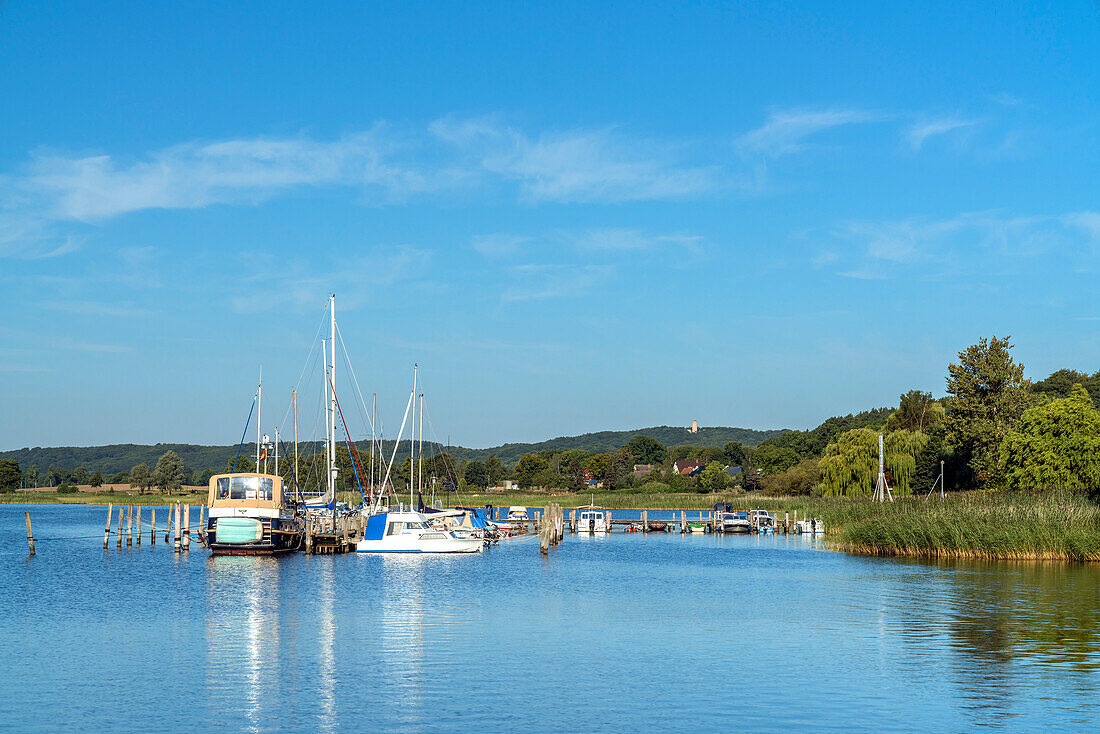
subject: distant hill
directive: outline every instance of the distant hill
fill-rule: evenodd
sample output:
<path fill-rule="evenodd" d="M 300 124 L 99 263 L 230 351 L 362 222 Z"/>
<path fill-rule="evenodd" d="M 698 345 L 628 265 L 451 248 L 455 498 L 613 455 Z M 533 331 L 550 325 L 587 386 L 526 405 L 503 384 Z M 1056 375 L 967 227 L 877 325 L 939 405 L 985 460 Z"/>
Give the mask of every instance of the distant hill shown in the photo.
<path fill-rule="evenodd" d="M 171 450 L 179 455 L 187 469 L 195 472 L 221 471 L 237 452 L 238 445 L 218 446 L 160 443 L 153 445 L 119 444 L 91 447 L 36 447 L 0 452 L 0 458 L 16 459 L 24 470 L 34 464 L 43 472 L 53 465 L 69 471 L 83 464 L 91 473 L 98 470 L 108 475 L 129 470 L 137 464 L 144 463 L 152 469 L 161 455 Z M 702 446 L 721 446 L 730 441 L 738 441 L 748 446 L 755 446 L 765 440 L 783 434 L 783 430 L 760 431 L 742 428 L 701 428 L 694 435 L 682 427 L 660 426 L 636 430 L 600 432 L 568 437 L 561 437 L 537 443 L 510 443 L 495 447 L 480 449 L 446 447 L 458 458 L 483 460 L 490 455 L 495 455 L 508 465 L 513 465 L 526 453 L 548 449 L 562 450 L 575 448 L 597 453 L 616 451 L 636 435 L 647 435 L 669 447 L 681 445 Z M 317 442 L 301 443 L 299 449 L 303 455 L 318 451 Z M 398 464 L 408 455 L 408 441 L 398 447 Z M 256 444 L 245 444 L 242 450 L 243 456 L 254 456 Z M 388 457 L 393 450 L 393 441 L 385 441 L 382 453 Z M 437 444 L 425 444 L 425 454 L 444 448 Z M 366 450 L 370 442 L 356 442 L 358 451 Z"/>

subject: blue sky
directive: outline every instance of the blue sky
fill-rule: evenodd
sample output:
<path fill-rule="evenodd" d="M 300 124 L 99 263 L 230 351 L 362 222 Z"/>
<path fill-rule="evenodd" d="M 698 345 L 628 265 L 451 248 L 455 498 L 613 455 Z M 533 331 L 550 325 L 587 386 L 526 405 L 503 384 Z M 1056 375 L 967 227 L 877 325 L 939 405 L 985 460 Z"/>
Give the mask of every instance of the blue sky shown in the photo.
<path fill-rule="evenodd" d="M 4 385 L 0 448 L 125 442 L 233 443 L 238 437 L 262 363 L 268 414 L 282 420 L 329 292 L 336 292 L 341 329 L 363 393 L 375 392 L 389 432 L 401 421 L 414 361 L 420 363 L 434 437 L 474 447 L 655 423 L 807 428 L 830 416 L 890 403 L 911 387 L 942 394 L 947 362 L 981 336 L 1011 334 L 1032 378 L 1062 367 L 1100 370 L 1098 88 L 1100 11 L 1095 3 L 757 3 L 749 4 L 435 3 L 59 3 L 12 1 L 0 10 L 0 377 Z"/>

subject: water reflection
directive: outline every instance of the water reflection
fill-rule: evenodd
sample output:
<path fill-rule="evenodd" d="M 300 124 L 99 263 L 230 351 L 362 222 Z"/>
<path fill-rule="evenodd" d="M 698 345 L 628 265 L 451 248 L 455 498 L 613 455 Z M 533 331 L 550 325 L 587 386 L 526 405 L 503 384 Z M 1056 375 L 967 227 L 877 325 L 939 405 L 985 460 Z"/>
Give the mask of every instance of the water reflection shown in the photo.
<path fill-rule="evenodd" d="M 249 731 L 263 730 L 270 719 L 272 702 L 278 700 L 277 691 L 268 690 L 278 684 L 278 672 L 281 666 L 279 636 L 279 565 L 274 559 L 243 557 L 221 557 L 207 560 L 206 597 L 208 611 L 206 620 L 207 686 L 211 698 L 225 702 L 227 713 L 239 710 L 241 700 L 245 702 L 244 713 Z"/>
<path fill-rule="evenodd" d="M 321 728 L 326 731 L 334 731 L 337 723 L 335 693 L 336 678 L 335 639 L 336 625 L 334 615 L 335 595 L 334 558 L 317 558 L 315 571 L 318 576 L 318 697 L 321 707 Z"/>

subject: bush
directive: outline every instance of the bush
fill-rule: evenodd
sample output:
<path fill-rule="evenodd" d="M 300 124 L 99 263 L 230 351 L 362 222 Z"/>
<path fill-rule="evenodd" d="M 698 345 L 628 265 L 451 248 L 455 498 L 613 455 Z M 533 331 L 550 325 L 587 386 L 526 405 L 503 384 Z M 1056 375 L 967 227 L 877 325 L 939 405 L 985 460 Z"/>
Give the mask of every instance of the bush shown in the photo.
<path fill-rule="evenodd" d="M 810 495 L 821 482 L 821 469 L 818 459 L 808 459 L 778 474 L 764 477 L 763 482 L 764 490 L 770 494 L 777 495 Z"/>
<path fill-rule="evenodd" d="M 648 481 L 637 487 L 639 493 L 647 494 L 652 493 L 668 493 L 672 492 L 672 487 L 668 484 L 657 481 Z"/>

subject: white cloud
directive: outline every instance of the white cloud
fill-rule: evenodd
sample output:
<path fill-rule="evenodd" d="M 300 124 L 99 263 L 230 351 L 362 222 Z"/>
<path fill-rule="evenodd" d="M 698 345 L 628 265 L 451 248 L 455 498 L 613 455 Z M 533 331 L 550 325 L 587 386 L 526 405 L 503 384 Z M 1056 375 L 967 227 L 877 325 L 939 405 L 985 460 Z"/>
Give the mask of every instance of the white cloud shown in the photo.
<path fill-rule="evenodd" d="M 975 126 L 981 124 L 984 120 L 974 119 L 965 119 L 954 117 L 941 117 L 933 119 L 921 119 L 910 126 L 906 132 L 906 137 L 910 147 L 914 151 L 919 151 L 928 138 Z"/>
<path fill-rule="evenodd" d="M 711 194 L 723 185 L 721 171 L 717 166 L 693 164 L 685 160 L 684 145 L 633 138 L 612 128 L 550 132 L 530 136 L 512 127 L 499 124 L 490 117 L 473 120 L 438 120 L 429 127 L 434 135 L 472 156 L 482 171 L 519 183 L 522 198 L 532 201 L 581 202 L 611 202 L 675 199 Z"/>
<path fill-rule="evenodd" d="M 471 246 L 482 255 L 488 257 L 500 257 L 512 255 L 519 252 L 523 244 L 529 241 L 527 237 L 505 234 L 477 235 L 471 239 Z"/>
<path fill-rule="evenodd" d="M 876 122 L 886 119 L 881 113 L 857 109 L 829 109 L 825 110 L 794 110 L 773 112 L 764 125 L 741 136 L 736 142 L 743 151 L 773 157 L 799 152 L 805 149 L 805 139 L 821 131 L 843 126 Z"/>
<path fill-rule="evenodd" d="M 882 278 L 894 276 L 925 277 L 929 272 L 965 274 L 980 266 L 985 273 L 1009 271 L 1034 257 L 1053 256 L 1089 260 L 1100 243 L 1100 213 L 1084 212 L 1055 216 L 1012 217 L 993 212 L 964 213 L 947 219 L 914 218 L 894 221 L 849 221 L 838 224 L 823 236 L 829 251 L 844 253 L 835 258 L 841 275 L 857 278 Z"/>
<path fill-rule="evenodd" d="M 579 296 L 587 294 L 598 283 L 602 281 L 612 273 L 613 269 L 607 266 L 543 265 L 524 265 L 513 269 L 512 276 L 513 284 L 503 291 L 502 301 L 526 301 Z"/>

